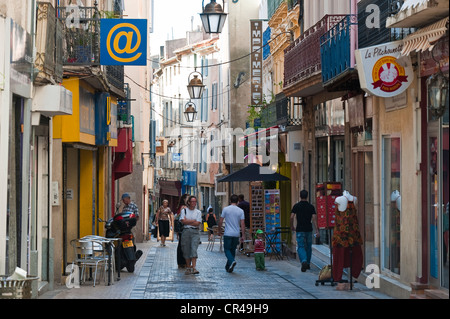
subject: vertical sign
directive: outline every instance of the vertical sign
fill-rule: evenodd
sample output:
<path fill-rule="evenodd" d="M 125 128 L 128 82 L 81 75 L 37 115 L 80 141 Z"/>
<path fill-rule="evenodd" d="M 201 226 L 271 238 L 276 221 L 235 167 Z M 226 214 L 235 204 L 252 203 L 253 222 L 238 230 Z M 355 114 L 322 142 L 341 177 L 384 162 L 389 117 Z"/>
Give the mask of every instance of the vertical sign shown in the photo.
<path fill-rule="evenodd" d="M 251 34 L 251 74 L 251 106 L 261 106 L 262 100 L 262 63 L 263 59 L 262 44 L 263 41 L 262 36 L 263 36 L 262 29 L 262 21 L 256 20 L 250 20 L 251 28 L 250 27 Z"/>

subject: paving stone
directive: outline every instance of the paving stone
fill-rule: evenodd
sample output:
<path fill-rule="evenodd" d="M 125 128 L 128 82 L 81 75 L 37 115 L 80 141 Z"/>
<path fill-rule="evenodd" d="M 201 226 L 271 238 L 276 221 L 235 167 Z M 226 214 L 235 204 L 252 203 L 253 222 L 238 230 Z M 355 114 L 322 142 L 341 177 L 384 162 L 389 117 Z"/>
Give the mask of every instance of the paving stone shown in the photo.
<path fill-rule="evenodd" d="M 57 287 L 54 291 L 48 292 L 38 298 L 43 299 L 192 299 L 277 299 L 281 300 L 288 299 L 391 299 L 390 297 L 369 289 L 359 283 L 355 283 L 352 291 L 340 291 L 328 284 L 315 286 L 319 271 L 319 267 L 312 266 L 310 271 L 302 272 L 300 263 L 293 259 L 277 260 L 266 257 L 266 271 L 256 271 L 253 256 L 248 257 L 237 252 L 236 258 L 237 264 L 232 274 L 225 271 L 226 258 L 223 252 L 219 252 L 219 245 L 215 245 L 214 251 L 206 251 L 207 239 L 205 233 L 198 249 L 199 257 L 197 263 L 198 275 L 185 275 L 185 270 L 177 268 L 176 259 L 177 242 L 166 242 L 166 247 L 162 247 L 154 240 L 136 246 L 145 252 L 136 265 L 136 269 L 134 273 L 121 272 L 121 279 L 110 286 L 100 283 L 93 287 L 91 283 L 84 284 L 78 289 L 69 289 L 64 286 Z M 312 262 L 321 262 L 313 256 Z"/>

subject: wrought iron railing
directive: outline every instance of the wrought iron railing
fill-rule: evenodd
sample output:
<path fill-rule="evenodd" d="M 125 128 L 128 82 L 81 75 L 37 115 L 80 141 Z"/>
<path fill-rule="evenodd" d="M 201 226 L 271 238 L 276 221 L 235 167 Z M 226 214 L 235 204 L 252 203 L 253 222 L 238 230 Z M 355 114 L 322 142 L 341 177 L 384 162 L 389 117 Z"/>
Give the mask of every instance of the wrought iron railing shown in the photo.
<path fill-rule="evenodd" d="M 292 86 L 307 79 L 314 74 L 321 71 L 320 37 L 346 16 L 344 15 L 326 15 L 318 22 L 313 26 L 307 30 L 288 47 L 285 51 L 284 74 L 284 80 L 283 85 L 285 89 Z"/>
<path fill-rule="evenodd" d="M 269 20 L 274 14 L 278 8 L 285 0 L 269 0 L 267 3 L 268 15 Z"/>
<path fill-rule="evenodd" d="M 400 10 L 404 2 L 404 0 L 388 0 L 389 8 L 389 15 L 391 16 L 397 14 Z"/>
<path fill-rule="evenodd" d="M 66 7 L 58 7 L 58 17 L 63 23 L 65 36 L 63 48 L 64 52 L 63 65 L 100 65 L 100 13 L 97 6 L 89 7 L 68 6 Z"/>
<path fill-rule="evenodd" d="M 106 77 L 109 83 L 115 87 L 121 90 L 125 89 L 124 88 L 124 66 L 122 65 L 107 65 L 106 68 Z"/>
<path fill-rule="evenodd" d="M 261 127 L 271 127 L 277 125 L 295 125 L 297 119 L 293 118 L 290 118 L 291 113 L 293 116 L 294 112 L 291 112 L 290 103 L 289 98 L 285 97 L 284 94 L 277 95 L 277 96 L 275 101 L 267 105 L 261 109 Z"/>
<path fill-rule="evenodd" d="M 355 61 L 351 61 L 351 52 L 356 50 L 356 40 L 357 34 L 356 29 L 358 24 L 356 15 L 348 15 L 339 22 L 324 34 L 320 37 L 321 62 L 322 68 L 322 82 L 325 84 L 353 66 Z M 354 36 L 353 49 L 351 46 L 351 37 Z M 352 32 L 352 26 L 356 26 L 354 32 Z"/>
<path fill-rule="evenodd" d="M 56 12 L 51 3 L 45 2 L 38 2 L 37 5 L 36 56 L 35 65 L 39 71 L 44 72 L 53 77 L 57 82 L 61 82 L 63 74 L 62 63 L 63 27 L 61 21 L 56 19 Z"/>
<path fill-rule="evenodd" d="M 125 92 L 125 99 L 123 100 L 119 100 L 117 107 L 117 117 L 118 121 L 122 121 L 124 125 L 125 124 L 132 124 L 131 113 L 131 103 L 130 99 L 131 95 L 130 88 L 128 83 L 124 83 L 122 87 L 122 88 Z"/>
<path fill-rule="evenodd" d="M 288 10 L 292 10 L 298 3 L 299 5 L 300 0 L 287 0 L 288 8 Z"/>

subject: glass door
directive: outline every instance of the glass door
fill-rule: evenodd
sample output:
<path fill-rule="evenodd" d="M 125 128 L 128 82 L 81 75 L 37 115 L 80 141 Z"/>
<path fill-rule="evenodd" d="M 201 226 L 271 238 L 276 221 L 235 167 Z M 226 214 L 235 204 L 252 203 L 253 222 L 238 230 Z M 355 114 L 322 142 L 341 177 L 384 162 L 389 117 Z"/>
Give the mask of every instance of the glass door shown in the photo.
<path fill-rule="evenodd" d="M 436 118 L 430 115 L 428 125 L 428 140 L 427 138 L 429 174 L 428 181 L 428 194 L 429 244 L 429 274 L 430 282 L 433 286 L 449 288 L 449 268 L 448 264 L 449 246 L 449 189 L 449 179 L 448 175 L 449 167 L 449 139 L 448 106 L 445 113 L 441 118 Z"/>

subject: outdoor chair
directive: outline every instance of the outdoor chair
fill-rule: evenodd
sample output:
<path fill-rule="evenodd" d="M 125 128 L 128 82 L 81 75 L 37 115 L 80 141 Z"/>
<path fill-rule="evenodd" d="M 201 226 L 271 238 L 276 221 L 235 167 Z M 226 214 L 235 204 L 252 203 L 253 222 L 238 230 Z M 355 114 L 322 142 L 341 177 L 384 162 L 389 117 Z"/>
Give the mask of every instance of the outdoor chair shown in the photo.
<path fill-rule="evenodd" d="M 73 264 L 77 264 L 81 269 L 80 278 L 82 282 L 86 282 L 85 281 L 87 270 L 93 271 L 94 278 L 93 279 L 93 284 L 95 288 L 97 277 L 97 273 L 99 269 L 102 270 L 105 280 L 105 284 L 107 278 L 106 273 L 108 266 L 108 255 L 111 250 L 110 245 L 108 245 L 106 241 L 101 241 L 88 238 L 82 239 L 75 239 L 70 242 L 74 250 L 74 259 Z"/>
<path fill-rule="evenodd" d="M 213 231 L 212 238 L 212 239 L 208 241 L 208 246 L 207 244 L 206 250 L 208 250 L 213 251 L 214 245 L 217 239 L 218 241 L 219 239 L 220 245 L 219 251 L 222 251 L 222 247 L 223 243 L 222 238 L 223 240 L 223 232 L 221 233 L 220 234 L 218 225 L 216 225 L 211 228 L 208 228 L 208 231 L 211 230 Z"/>

